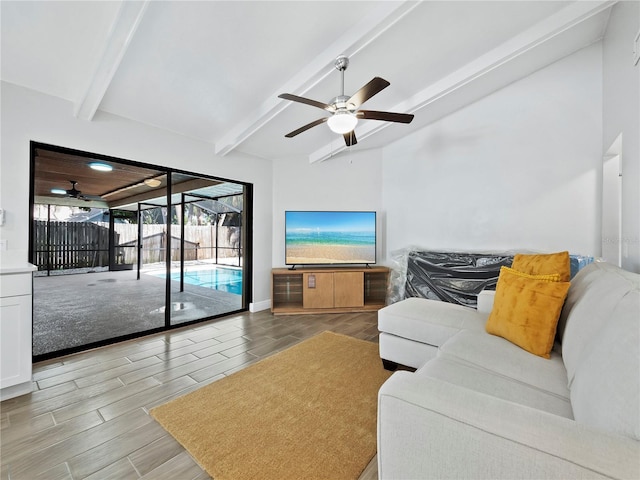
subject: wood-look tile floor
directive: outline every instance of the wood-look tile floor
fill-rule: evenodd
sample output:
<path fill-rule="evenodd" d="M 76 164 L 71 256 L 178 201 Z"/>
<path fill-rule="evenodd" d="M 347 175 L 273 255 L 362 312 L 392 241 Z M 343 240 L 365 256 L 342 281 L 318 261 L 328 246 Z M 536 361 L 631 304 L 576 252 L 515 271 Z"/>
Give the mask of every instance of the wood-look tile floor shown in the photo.
<path fill-rule="evenodd" d="M 377 313 L 276 316 L 266 311 L 256 313 L 244 313 L 130 341 L 35 364 L 33 371 L 33 393 L 5 401 L 0 404 L 0 478 L 13 480 L 126 479 L 205 479 L 210 478 L 175 440 L 147 414 L 150 409 L 232 373 L 325 330 L 378 342 Z M 361 480 L 378 478 L 375 457 L 361 476 Z"/>

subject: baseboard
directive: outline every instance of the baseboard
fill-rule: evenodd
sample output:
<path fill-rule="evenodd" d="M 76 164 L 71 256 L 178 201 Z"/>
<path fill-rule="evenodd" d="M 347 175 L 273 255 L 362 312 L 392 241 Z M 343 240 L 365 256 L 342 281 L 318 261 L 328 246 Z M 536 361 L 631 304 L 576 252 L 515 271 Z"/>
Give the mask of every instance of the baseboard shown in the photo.
<path fill-rule="evenodd" d="M 28 381 L 23 383 L 14 385 L 9 387 L 5 387 L 0 390 L 0 401 L 2 401 L 33 392 L 32 391 L 32 381 Z"/>
<path fill-rule="evenodd" d="M 269 300 L 265 300 L 263 301 L 250 303 L 249 307 L 249 311 L 253 313 L 261 311 L 270 309 L 271 307 L 271 301 Z"/>

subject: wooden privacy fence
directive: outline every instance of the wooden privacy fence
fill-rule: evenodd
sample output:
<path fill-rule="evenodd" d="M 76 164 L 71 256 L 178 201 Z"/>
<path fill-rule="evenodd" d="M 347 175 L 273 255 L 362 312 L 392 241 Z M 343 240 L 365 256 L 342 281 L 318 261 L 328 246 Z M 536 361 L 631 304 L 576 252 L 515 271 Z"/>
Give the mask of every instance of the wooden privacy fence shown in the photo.
<path fill-rule="evenodd" d="M 85 222 L 36 221 L 34 239 L 35 262 L 39 270 L 63 270 L 67 269 L 104 267 L 109 266 L 109 231 L 108 224 Z M 185 260 L 214 260 L 226 258 L 242 258 L 240 235 L 240 226 L 207 226 L 185 225 Z M 136 264 L 138 224 L 116 224 L 114 235 L 114 252 L 117 264 Z M 163 225 L 143 225 L 142 264 L 164 262 L 166 249 L 166 236 Z M 180 257 L 180 225 L 172 225 L 171 256 L 172 261 L 178 261 Z"/>
<path fill-rule="evenodd" d="M 55 270 L 92 267 L 101 267 L 109 265 L 109 229 L 96 223 L 80 222 L 36 221 L 34 240 L 35 263 L 39 270 Z"/>
<path fill-rule="evenodd" d="M 221 226 L 185 225 L 185 260 L 213 260 L 223 258 L 242 258 L 240 232 L 241 227 L 231 226 Z M 165 261 L 165 225 L 143 225 L 143 239 L 142 246 L 143 264 Z M 132 255 L 136 255 L 134 249 L 130 247 L 136 244 L 138 226 L 130 224 L 119 224 L 114 227 L 119 234 L 120 241 L 119 245 L 129 247 L 124 249 L 125 263 L 131 263 Z M 172 235 L 172 261 L 179 261 L 180 234 L 181 230 L 180 225 L 172 225 L 171 231 Z"/>
<path fill-rule="evenodd" d="M 166 235 L 163 233 L 158 233 L 143 238 L 142 245 L 142 264 L 165 262 L 166 242 Z M 135 251 L 137 246 L 137 240 L 122 243 L 116 249 L 116 255 L 124 255 L 124 264 L 132 264 L 137 262 Z M 185 261 L 192 260 L 198 260 L 198 243 L 190 242 L 185 240 L 184 257 Z M 180 238 L 172 236 L 171 242 L 172 246 L 171 253 L 171 261 L 180 261 Z"/>

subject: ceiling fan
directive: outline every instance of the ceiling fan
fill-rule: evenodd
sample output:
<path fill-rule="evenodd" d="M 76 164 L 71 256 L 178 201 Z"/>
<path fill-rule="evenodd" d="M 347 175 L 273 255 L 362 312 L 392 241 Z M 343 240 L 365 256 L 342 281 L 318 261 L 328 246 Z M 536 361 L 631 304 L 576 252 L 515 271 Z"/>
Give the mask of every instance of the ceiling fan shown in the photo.
<path fill-rule="evenodd" d="M 295 130 L 285 135 L 286 138 L 291 138 L 313 127 L 326 122 L 332 131 L 343 135 L 346 145 L 351 146 L 357 143 L 354 129 L 359 119 L 388 121 L 408 124 L 414 119 L 414 114 L 397 113 L 368 110 L 359 110 L 359 106 L 391 84 L 378 76 L 374 78 L 350 97 L 344 95 L 344 72 L 349 64 L 349 58 L 343 55 L 337 57 L 334 64 L 336 69 L 342 73 L 342 94 L 334 98 L 328 103 L 321 102 L 287 93 L 281 94 L 277 97 L 305 104 L 320 108 L 332 114 L 331 116 L 318 119 Z"/>
<path fill-rule="evenodd" d="M 71 189 L 64 190 L 67 197 L 88 201 L 97 200 L 101 201 L 103 200 L 101 196 L 93 195 L 86 195 L 84 194 L 76 188 L 77 181 L 70 180 L 71 185 L 72 185 Z"/>

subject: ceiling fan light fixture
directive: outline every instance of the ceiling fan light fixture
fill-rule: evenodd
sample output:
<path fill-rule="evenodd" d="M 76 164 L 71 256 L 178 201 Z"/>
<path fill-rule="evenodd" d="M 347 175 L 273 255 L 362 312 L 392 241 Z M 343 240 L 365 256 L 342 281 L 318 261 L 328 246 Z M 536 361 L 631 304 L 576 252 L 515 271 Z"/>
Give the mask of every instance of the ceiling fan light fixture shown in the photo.
<path fill-rule="evenodd" d="M 359 118 L 366 120 L 378 120 L 387 122 L 410 123 L 415 115 L 409 114 L 368 110 L 360 110 L 361 105 L 391 84 L 381 77 L 375 77 L 361 88 L 354 94 L 350 96 L 345 95 L 344 82 L 344 73 L 350 62 L 345 55 L 340 55 L 335 62 L 335 67 L 341 74 L 341 94 L 333 98 L 329 104 L 287 93 L 278 95 L 279 98 L 309 105 L 333 113 L 330 117 L 325 116 L 307 124 L 285 135 L 286 138 L 292 138 L 322 123 L 327 123 L 332 132 L 343 135 L 346 147 L 350 147 L 357 144 L 355 129 Z"/>
<path fill-rule="evenodd" d="M 51 188 L 51 193 L 58 195 L 66 195 L 66 190 L 57 188 L 53 188 L 52 190 Z"/>
<path fill-rule="evenodd" d="M 93 163 L 89 163 L 89 167 L 95 170 L 105 172 L 109 172 L 113 170 L 112 166 L 105 163 L 97 162 L 91 162 Z"/>
<path fill-rule="evenodd" d="M 161 180 L 153 178 L 148 179 L 144 180 L 144 184 L 148 186 L 149 187 L 153 188 L 157 187 L 161 185 Z"/>
<path fill-rule="evenodd" d="M 347 111 L 341 111 L 339 110 L 334 113 L 327 121 L 329 128 L 334 132 L 340 134 L 344 134 L 353 131 L 357 124 L 358 120 L 356 116 L 351 113 Z"/>

